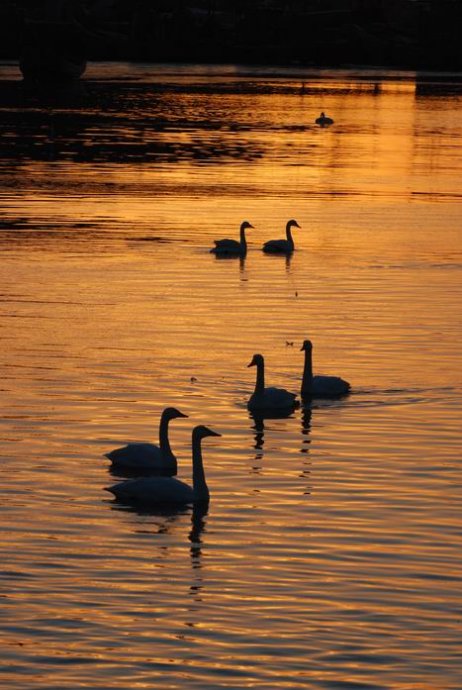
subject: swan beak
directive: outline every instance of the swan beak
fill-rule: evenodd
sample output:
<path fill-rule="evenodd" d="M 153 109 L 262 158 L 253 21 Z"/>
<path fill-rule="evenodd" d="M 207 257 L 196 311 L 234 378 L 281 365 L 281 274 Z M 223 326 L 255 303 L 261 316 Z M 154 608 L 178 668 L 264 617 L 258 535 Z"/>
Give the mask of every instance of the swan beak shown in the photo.
<path fill-rule="evenodd" d="M 253 360 L 247 365 L 247 369 L 248 368 L 255 365 L 255 361 Z"/>
<path fill-rule="evenodd" d="M 221 437 L 222 435 L 223 434 L 210 430 L 208 431 L 210 432 L 209 434 L 210 436 Z"/>
<path fill-rule="evenodd" d="M 178 418 L 187 418 L 190 416 L 186 414 L 180 412 L 178 415 Z"/>

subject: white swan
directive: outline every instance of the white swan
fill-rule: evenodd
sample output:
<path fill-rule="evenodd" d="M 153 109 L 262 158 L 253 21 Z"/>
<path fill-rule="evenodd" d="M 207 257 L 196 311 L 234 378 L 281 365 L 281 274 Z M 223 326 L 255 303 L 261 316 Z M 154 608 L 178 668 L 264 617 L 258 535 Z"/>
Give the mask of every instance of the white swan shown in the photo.
<path fill-rule="evenodd" d="M 221 436 L 221 435 L 204 426 L 196 426 L 192 432 L 192 487 L 185 483 L 173 477 L 158 476 L 146 477 L 120 482 L 110 487 L 105 487 L 106 491 L 113 493 L 117 498 L 129 502 L 148 504 L 167 503 L 179 503 L 183 504 L 205 502 L 209 500 L 209 492 L 206 482 L 202 459 L 201 444 L 202 439 L 208 436 Z"/>
<path fill-rule="evenodd" d="M 315 123 L 323 127 L 326 126 L 334 124 L 334 120 L 330 117 L 326 116 L 324 112 L 321 112 L 320 116 L 315 120 Z"/>
<path fill-rule="evenodd" d="M 223 239 L 214 241 L 216 246 L 210 250 L 210 252 L 219 255 L 245 255 L 247 251 L 247 244 L 245 234 L 245 229 L 255 227 L 245 220 L 240 227 L 240 240 L 238 241 L 234 239 Z"/>
<path fill-rule="evenodd" d="M 319 375 L 313 376 L 312 369 L 312 342 L 309 340 L 304 340 L 301 350 L 305 352 L 305 357 L 301 391 L 301 396 L 306 399 L 319 398 L 333 398 L 340 397 L 349 393 L 351 387 L 349 383 L 341 378 L 336 376 L 331 376 Z"/>
<path fill-rule="evenodd" d="M 139 469 L 157 471 L 164 471 L 175 475 L 177 471 L 177 460 L 171 449 L 168 434 L 168 427 L 170 420 L 177 418 L 187 418 L 188 415 L 184 414 L 177 409 L 172 407 L 167 407 L 162 413 L 159 426 L 159 446 L 151 443 L 131 443 L 123 447 L 109 452 L 105 456 L 111 460 L 113 467 L 119 467 L 129 469 Z"/>
<path fill-rule="evenodd" d="M 300 228 L 296 220 L 291 220 L 287 221 L 286 228 L 286 239 L 271 240 L 264 243 L 263 247 L 263 251 L 267 253 L 290 253 L 294 251 L 295 247 L 291 232 L 291 228 L 294 227 Z"/>
<path fill-rule="evenodd" d="M 273 387 L 265 387 L 264 374 L 264 357 L 260 354 L 254 354 L 253 358 L 247 367 L 256 366 L 257 368 L 256 383 L 254 392 L 248 400 L 247 407 L 250 411 L 268 410 L 277 411 L 291 411 L 297 404 L 296 395 L 284 389 Z"/>

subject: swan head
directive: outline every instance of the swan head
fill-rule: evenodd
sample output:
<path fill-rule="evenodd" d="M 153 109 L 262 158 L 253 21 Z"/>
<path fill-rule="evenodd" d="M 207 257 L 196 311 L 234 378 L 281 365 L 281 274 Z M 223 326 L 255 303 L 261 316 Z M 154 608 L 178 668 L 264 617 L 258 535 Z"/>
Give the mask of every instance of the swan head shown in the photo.
<path fill-rule="evenodd" d="M 260 354 L 254 354 L 252 359 L 250 363 L 246 366 L 249 367 L 254 366 L 258 366 L 262 364 L 264 360 L 262 355 Z"/>
<path fill-rule="evenodd" d="M 300 228 L 300 227 L 296 220 L 292 219 L 287 222 L 287 228 L 294 227 Z"/>
<path fill-rule="evenodd" d="M 221 437 L 221 434 L 212 430 L 209 428 L 203 425 L 197 425 L 193 430 L 193 435 L 197 438 L 201 439 L 209 436 L 220 437 Z"/>
<path fill-rule="evenodd" d="M 310 350 L 312 350 L 313 345 L 312 344 L 311 340 L 307 339 L 303 341 L 303 344 L 301 348 L 301 351 Z"/>
<path fill-rule="evenodd" d="M 167 417 L 168 419 L 183 418 L 188 418 L 188 415 L 183 413 L 177 409 L 173 407 L 169 407 L 164 410 L 163 415 Z"/>
<path fill-rule="evenodd" d="M 247 229 L 248 228 L 254 228 L 254 226 L 250 223 L 247 221 L 245 221 L 241 223 L 240 229 L 243 230 Z"/>

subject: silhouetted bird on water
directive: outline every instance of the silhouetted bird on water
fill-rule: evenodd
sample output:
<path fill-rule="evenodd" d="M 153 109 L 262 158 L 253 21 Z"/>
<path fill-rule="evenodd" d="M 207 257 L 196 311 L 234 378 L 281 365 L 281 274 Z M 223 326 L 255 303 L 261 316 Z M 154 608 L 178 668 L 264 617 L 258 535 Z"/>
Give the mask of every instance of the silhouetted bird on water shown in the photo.
<path fill-rule="evenodd" d="M 257 368 L 256 384 L 254 392 L 248 400 L 247 407 L 250 411 L 262 411 L 290 413 L 298 404 L 295 394 L 281 388 L 271 387 L 265 387 L 264 370 L 264 357 L 260 354 L 255 354 L 247 367 L 256 366 Z"/>
<path fill-rule="evenodd" d="M 295 248 L 294 241 L 291 232 L 291 228 L 294 227 L 300 228 L 296 220 L 291 219 L 286 223 L 286 239 L 269 240 L 264 244 L 262 249 L 266 253 L 288 254 L 293 252 Z"/>
<path fill-rule="evenodd" d="M 326 126 L 334 124 L 334 120 L 330 117 L 326 116 L 324 112 L 321 112 L 320 116 L 315 120 L 316 124 L 317 124 L 323 127 Z"/>
<path fill-rule="evenodd" d="M 159 446 L 151 443 L 131 443 L 126 446 L 114 450 L 104 455 L 111 460 L 113 467 L 117 467 L 129 469 L 149 470 L 168 473 L 172 475 L 177 473 L 177 460 L 171 449 L 168 434 L 168 427 L 170 420 L 177 418 L 187 418 L 188 415 L 184 414 L 175 408 L 171 407 L 165 409 L 162 413 L 159 426 Z"/>
<path fill-rule="evenodd" d="M 351 388 L 349 383 L 341 378 L 336 376 L 331 376 L 319 375 L 313 376 L 312 367 L 312 342 L 309 340 L 304 340 L 301 350 L 305 352 L 305 358 L 301 390 L 301 395 L 303 399 L 323 398 L 336 398 L 348 394 Z"/>
<path fill-rule="evenodd" d="M 240 240 L 228 239 L 229 238 L 214 241 L 216 246 L 209 251 L 212 253 L 223 256 L 244 256 L 247 251 L 247 244 L 245 234 L 245 229 L 255 227 L 245 220 L 240 227 Z"/>

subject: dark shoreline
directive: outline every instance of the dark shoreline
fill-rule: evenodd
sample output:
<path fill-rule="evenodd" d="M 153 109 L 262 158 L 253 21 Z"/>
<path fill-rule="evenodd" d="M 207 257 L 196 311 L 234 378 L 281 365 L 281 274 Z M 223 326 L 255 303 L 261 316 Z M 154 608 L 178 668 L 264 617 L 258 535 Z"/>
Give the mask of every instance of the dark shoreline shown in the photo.
<path fill-rule="evenodd" d="M 223 63 L 229 64 L 244 63 L 258 65 L 277 64 L 287 66 L 297 64 L 315 68 L 339 68 L 346 64 L 378 64 L 390 69 L 433 70 L 452 71 L 462 70 L 462 50 L 460 40 L 462 21 L 462 3 L 451 0 L 396 0 L 392 2 L 349 0 L 334 3 L 302 2 L 255 2 L 250 6 L 236 0 L 215 0 L 211 2 L 181 0 L 159 3 L 116 0 L 99 3 L 82 0 L 48 2 L 21 0 L 7 0 L 7 4 L 0 8 L 0 59 L 14 59 L 26 55 L 31 64 L 45 52 L 47 61 L 53 53 L 66 59 L 115 60 L 162 63 L 171 62 L 212 64 Z"/>

